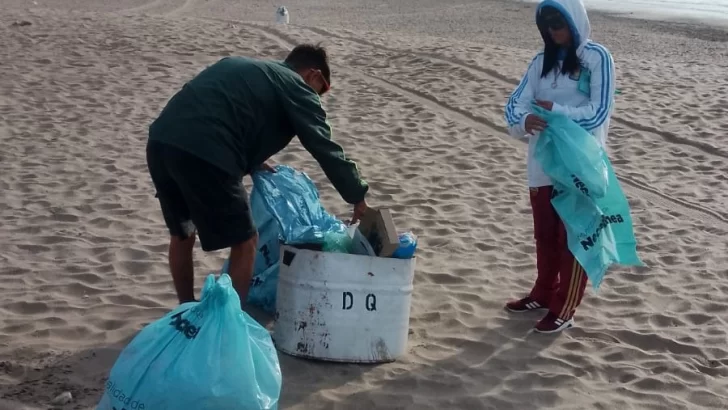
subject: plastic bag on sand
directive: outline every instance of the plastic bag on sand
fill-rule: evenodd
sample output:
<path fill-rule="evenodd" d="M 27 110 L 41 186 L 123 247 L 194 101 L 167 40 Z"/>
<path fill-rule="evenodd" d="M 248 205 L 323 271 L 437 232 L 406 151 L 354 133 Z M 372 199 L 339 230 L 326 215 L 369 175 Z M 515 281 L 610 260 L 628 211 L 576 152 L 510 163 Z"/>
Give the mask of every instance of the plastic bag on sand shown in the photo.
<path fill-rule="evenodd" d="M 281 241 L 287 244 L 321 244 L 326 251 L 346 252 L 350 245 L 346 224 L 326 212 L 321 204 L 318 191 L 312 180 L 304 173 L 287 166 L 278 165 L 275 172 L 257 172 L 252 175 L 254 185 L 251 194 L 251 210 L 259 234 L 258 247 L 254 268 L 254 275 L 246 302 L 260 307 L 271 314 L 275 311 L 275 306 Z M 228 261 L 226 261 L 222 272 L 228 272 Z"/>
<path fill-rule="evenodd" d="M 563 115 L 535 107 L 536 114 L 547 120 L 548 127 L 541 132 L 536 145 L 535 157 L 542 165 L 544 171 L 553 181 L 555 193 L 551 202 L 566 227 L 568 247 L 587 274 L 594 289 L 598 288 L 610 265 L 644 266 L 637 254 L 630 207 L 606 154 L 591 134 Z"/>
<path fill-rule="evenodd" d="M 606 193 L 609 180 L 607 167 L 602 148 L 594 141 L 594 137 L 589 134 L 580 126 L 563 115 L 557 115 L 540 107 L 535 106 L 534 110 L 536 114 L 547 120 L 549 126 L 540 135 L 546 134 L 547 138 L 539 138 L 536 149 L 539 161 L 544 169 L 549 168 L 553 174 L 551 178 L 563 185 L 576 186 L 583 192 L 594 198 L 602 198 Z M 578 138 L 574 138 L 574 135 L 589 135 L 587 143 Z"/>
<path fill-rule="evenodd" d="M 180 410 L 252 410 L 277 409 L 282 380 L 278 357 L 269 333 L 253 319 L 240 309 L 240 302 L 228 275 L 222 275 L 216 282 L 213 274 L 206 279 L 200 302 L 185 303 L 144 328 L 140 332 L 121 353 L 110 372 L 103 397 L 95 410 L 169 409 Z"/>

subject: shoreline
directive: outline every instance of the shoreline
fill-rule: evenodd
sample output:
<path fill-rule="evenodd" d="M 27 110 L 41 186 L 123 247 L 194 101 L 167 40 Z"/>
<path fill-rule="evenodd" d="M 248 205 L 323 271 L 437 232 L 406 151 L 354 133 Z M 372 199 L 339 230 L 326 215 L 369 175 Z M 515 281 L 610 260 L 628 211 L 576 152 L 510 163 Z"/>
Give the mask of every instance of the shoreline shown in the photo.
<path fill-rule="evenodd" d="M 706 11 L 697 12 L 695 11 L 690 11 L 683 13 L 679 10 L 657 9 L 646 6 L 639 6 L 627 4 L 619 4 L 618 6 L 611 2 L 605 1 L 601 1 L 597 4 L 590 4 L 586 6 L 589 14 L 600 14 L 607 15 L 618 18 L 631 19 L 641 21 L 668 23 L 676 23 L 694 26 L 698 27 L 718 29 L 728 32 L 728 16 L 712 17 L 710 12 Z M 516 0 L 525 3 L 537 5 L 541 0 Z"/>
<path fill-rule="evenodd" d="M 696 17 L 681 17 L 673 13 L 641 10 L 618 11 L 605 8 L 592 8 L 588 10 L 590 17 L 596 15 L 616 20 L 644 23 L 654 26 L 652 29 L 660 29 L 660 33 L 672 33 L 694 38 L 710 41 L 728 42 L 728 19 L 718 18 L 712 19 L 708 19 Z"/>
<path fill-rule="evenodd" d="M 660 11 L 652 11 L 637 7 L 633 7 L 623 11 L 619 11 L 614 7 L 609 7 L 606 3 L 602 6 L 587 6 L 587 11 L 591 21 L 603 19 L 610 20 L 615 23 L 622 23 L 630 25 L 637 25 L 641 28 L 653 31 L 657 34 L 673 34 L 701 40 L 717 42 L 728 42 L 728 17 L 702 18 L 696 16 L 684 17 L 679 16 L 678 12 Z M 533 10 L 541 0 L 516 0 L 516 2 L 527 5 Z M 513 0 L 500 0 L 506 4 L 513 4 Z"/>

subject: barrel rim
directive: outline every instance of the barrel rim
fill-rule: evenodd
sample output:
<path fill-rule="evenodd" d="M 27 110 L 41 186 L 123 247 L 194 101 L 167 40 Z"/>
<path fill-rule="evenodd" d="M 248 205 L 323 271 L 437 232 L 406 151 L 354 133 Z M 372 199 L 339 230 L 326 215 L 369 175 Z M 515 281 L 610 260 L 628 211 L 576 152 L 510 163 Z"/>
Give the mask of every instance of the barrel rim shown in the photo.
<path fill-rule="evenodd" d="M 385 257 L 365 255 L 354 254 L 335 252 L 315 251 L 317 250 L 305 249 L 299 248 L 294 245 L 289 244 L 281 243 L 281 249 L 290 248 L 296 250 L 297 254 L 299 252 L 314 254 L 338 255 L 334 257 L 344 257 L 357 259 L 365 259 L 384 260 L 389 261 L 395 264 L 411 264 L 415 263 L 417 259 L 417 254 L 411 258 L 405 259 L 389 257 Z"/>

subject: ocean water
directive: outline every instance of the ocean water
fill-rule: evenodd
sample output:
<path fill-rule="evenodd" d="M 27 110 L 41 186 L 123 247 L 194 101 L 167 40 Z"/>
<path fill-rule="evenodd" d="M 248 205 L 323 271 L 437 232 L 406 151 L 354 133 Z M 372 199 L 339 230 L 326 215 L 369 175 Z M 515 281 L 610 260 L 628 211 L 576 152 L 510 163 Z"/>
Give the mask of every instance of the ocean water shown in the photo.
<path fill-rule="evenodd" d="M 675 19 L 728 25 L 728 0 L 583 0 L 587 8 L 591 10 L 599 10 L 629 15 L 635 17 L 653 18 L 671 20 Z"/>

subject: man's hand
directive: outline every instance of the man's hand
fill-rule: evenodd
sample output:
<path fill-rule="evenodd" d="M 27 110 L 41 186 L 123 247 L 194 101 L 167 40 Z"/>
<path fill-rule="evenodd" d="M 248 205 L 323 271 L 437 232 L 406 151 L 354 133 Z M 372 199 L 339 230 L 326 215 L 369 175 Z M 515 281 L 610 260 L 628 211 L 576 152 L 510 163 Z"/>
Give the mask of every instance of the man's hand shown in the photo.
<path fill-rule="evenodd" d="M 540 132 L 544 130 L 547 125 L 546 121 L 539 117 L 533 114 L 528 114 L 525 121 L 525 128 L 526 132 L 534 136 L 536 132 Z"/>
<path fill-rule="evenodd" d="M 552 111 L 553 107 L 553 102 L 549 101 L 540 100 L 536 100 L 536 104 L 541 107 L 549 111 Z"/>
<path fill-rule="evenodd" d="M 361 219 L 365 214 L 369 208 L 367 202 L 366 204 L 366 200 L 362 200 L 354 206 L 352 219 L 351 221 L 351 225 L 353 225 L 360 221 Z"/>
<path fill-rule="evenodd" d="M 276 171 L 274 167 L 267 162 L 265 162 L 259 166 L 258 170 L 261 171 L 265 171 L 269 172 L 276 173 Z"/>

